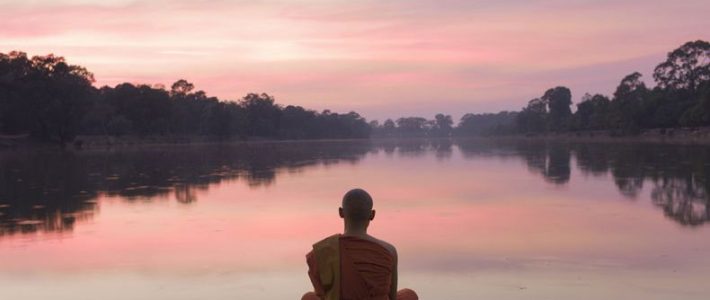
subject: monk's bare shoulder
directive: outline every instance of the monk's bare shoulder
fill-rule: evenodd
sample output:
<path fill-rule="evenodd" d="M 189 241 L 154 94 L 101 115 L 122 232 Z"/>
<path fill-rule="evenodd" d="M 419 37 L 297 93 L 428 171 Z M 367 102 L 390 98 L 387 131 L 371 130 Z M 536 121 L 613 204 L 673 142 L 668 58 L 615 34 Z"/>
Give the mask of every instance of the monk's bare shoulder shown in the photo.
<path fill-rule="evenodd" d="M 392 254 L 396 257 L 397 257 L 397 252 L 395 246 L 383 240 L 378 239 L 374 237 L 370 236 L 371 239 L 375 242 L 379 244 L 385 248 Z"/>

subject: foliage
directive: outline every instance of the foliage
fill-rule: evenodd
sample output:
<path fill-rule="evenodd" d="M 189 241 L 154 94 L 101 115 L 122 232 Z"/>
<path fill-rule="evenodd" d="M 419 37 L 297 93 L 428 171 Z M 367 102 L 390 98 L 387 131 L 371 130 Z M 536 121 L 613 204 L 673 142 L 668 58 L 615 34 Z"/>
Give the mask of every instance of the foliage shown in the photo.
<path fill-rule="evenodd" d="M 549 110 L 548 121 L 548 130 L 553 132 L 558 131 L 563 131 L 569 129 L 569 121 L 572 114 L 570 107 L 572 103 L 571 96 L 571 91 L 566 87 L 560 86 L 547 90 L 540 99 L 547 104 Z"/>
<path fill-rule="evenodd" d="M 624 77 L 614 92 L 612 99 L 600 94 L 591 95 L 585 94 L 574 113 L 570 112 L 571 94 L 568 88 L 558 87 L 547 90 L 541 98 L 531 100 L 518 115 L 516 121 L 516 132 L 529 134 L 534 133 L 561 132 L 583 130 L 607 130 L 614 134 L 639 134 L 643 129 L 658 128 L 669 128 L 681 126 L 710 126 L 710 103 L 708 99 L 710 92 L 710 43 L 703 41 L 691 41 L 668 54 L 667 59 L 656 67 L 653 76 L 657 84 L 651 91 L 642 80 L 642 74 L 635 72 Z"/>
<path fill-rule="evenodd" d="M 451 116 L 440 113 L 429 119 L 416 116 L 370 122 L 355 112 L 340 114 L 326 110 L 319 112 L 294 105 L 282 106 L 270 95 L 263 93 L 250 93 L 237 101 L 223 100 L 209 96 L 184 79 L 177 80 L 167 91 L 163 86 L 124 83 L 111 87 L 95 88 L 93 75 L 83 67 L 67 64 L 63 58 L 52 55 L 29 57 L 23 52 L 0 53 L 0 134 L 29 134 L 37 139 L 65 144 L 78 135 L 190 135 L 209 136 L 217 139 L 240 138 L 303 139 L 366 138 L 372 135 L 379 137 L 439 137 L 513 134 L 538 134 L 605 130 L 615 134 L 636 134 L 645 129 L 684 126 L 710 126 L 710 43 L 700 40 L 688 42 L 668 54 L 667 58 L 655 68 L 653 76 L 657 84 L 653 89 L 648 88 L 637 71 L 622 78 L 611 98 L 601 94 L 585 94 L 572 112 L 572 94 L 569 88 L 561 86 L 548 89 L 538 98 L 532 99 L 518 112 L 500 112 L 496 114 L 464 114 L 455 127 Z"/>
<path fill-rule="evenodd" d="M 514 133 L 516 117 L 520 114 L 516 112 L 503 111 L 495 114 L 490 113 L 480 114 L 473 114 L 469 113 L 462 116 L 456 130 L 456 136 L 482 136 L 508 134 Z"/>
<path fill-rule="evenodd" d="M 0 129 L 4 133 L 16 134 L 21 133 L 29 133 L 37 138 L 54 141 L 63 144 L 72 140 L 78 132 L 82 116 L 86 113 L 95 91 L 92 85 L 94 81 L 93 75 L 83 67 L 67 64 L 63 58 L 52 55 L 28 57 L 24 52 L 12 52 L 8 54 L 0 54 L 0 111 Z"/>
<path fill-rule="evenodd" d="M 574 115 L 572 128 L 576 130 L 597 130 L 605 128 L 608 123 L 609 113 L 611 102 L 608 97 L 600 94 L 592 95 L 586 93 L 581 102 L 577 104 L 577 110 Z"/>
<path fill-rule="evenodd" d="M 121 136 L 126 135 L 148 136 L 157 135 L 189 135 L 210 136 L 217 139 L 254 137 L 284 139 L 351 138 L 367 138 L 370 134 L 370 127 L 365 119 L 355 112 L 340 114 L 327 111 L 320 113 L 297 106 L 282 107 L 268 94 L 250 93 L 238 101 L 224 101 L 214 97 L 209 97 L 187 80 L 181 79 L 172 84 L 169 91 L 161 86 L 125 83 L 111 87 L 93 88 L 93 74 L 81 67 L 67 64 L 63 58 L 51 55 L 28 58 L 23 52 L 12 52 L 8 54 L 0 54 L 0 134 L 30 134 L 38 139 L 64 144 L 73 140 L 77 134 Z"/>
<path fill-rule="evenodd" d="M 658 65 L 654 71 L 654 78 L 658 83 L 660 88 L 667 89 L 686 89 L 694 91 L 702 84 L 710 79 L 710 44 L 706 41 L 698 40 L 688 42 L 668 54 L 666 61 Z"/>

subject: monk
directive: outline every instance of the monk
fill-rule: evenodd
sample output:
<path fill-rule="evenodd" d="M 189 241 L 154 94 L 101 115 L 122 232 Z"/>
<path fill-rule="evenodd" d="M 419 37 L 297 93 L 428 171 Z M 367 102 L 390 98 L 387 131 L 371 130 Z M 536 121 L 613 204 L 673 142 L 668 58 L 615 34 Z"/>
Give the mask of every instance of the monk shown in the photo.
<path fill-rule="evenodd" d="M 303 295 L 302 300 L 418 300 L 417 294 L 408 288 L 397 291 L 397 253 L 395 247 L 368 234 L 367 229 L 370 223 L 375 217 L 372 198 L 367 192 L 361 189 L 354 189 L 349 191 L 344 195 L 339 212 L 340 217 L 344 219 L 344 233 L 333 235 L 320 241 L 313 245 L 313 250 L 306 255 L 306 260 L 309 267 L 308 274 L 315 290 Z"/>

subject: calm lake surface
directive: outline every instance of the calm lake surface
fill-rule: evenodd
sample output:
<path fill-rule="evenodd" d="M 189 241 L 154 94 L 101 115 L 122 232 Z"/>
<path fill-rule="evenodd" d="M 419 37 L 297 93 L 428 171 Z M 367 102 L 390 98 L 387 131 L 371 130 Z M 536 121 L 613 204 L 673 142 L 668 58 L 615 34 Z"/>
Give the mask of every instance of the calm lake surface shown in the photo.
<path fill-rule="evenodd" d="M 597 143 L 591 144 L 514 141 L 411 141 L 393 142 L 285 142 L 222 146 L 183 146 L 104 151 L 0 151 L 0 299 L 297 299 L 310 288 L 304 256 L 314 241 L 343 229 L 337 211 L 342 193 L 353 187 L 363 187 L 373 195 L 378 216 L 371 225 L 372 233 L 397 245 L 400 257 L 400 287 L 412 287 L 425 299 L 708 299 L 710 292 L 710 147 L 650 144 Z"/>

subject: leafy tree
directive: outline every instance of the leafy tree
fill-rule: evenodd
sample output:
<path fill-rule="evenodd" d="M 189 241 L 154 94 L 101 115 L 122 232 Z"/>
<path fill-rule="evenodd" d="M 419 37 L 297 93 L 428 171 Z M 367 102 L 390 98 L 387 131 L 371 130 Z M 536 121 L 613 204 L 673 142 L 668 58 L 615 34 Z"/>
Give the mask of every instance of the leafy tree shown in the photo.
<path fill-rule="evenodd" d="M 437 136 L 450 136 L 453 130 L 453 121 L 451 115 L 445 115 L 440 113 L 435 116 L 433 128 L 433 134 Z"/>
<path fill-rule="evenodd" d="M 607 117 L 609 113 L 610 101 L 608 97 L 598 94 L 593 96 L 586 93 L 581 102 L 577 106 L 577 110 L 574 115 L 574 127 L 578 130 L 598 130 L 606 128 L 608 123 Z"/>
<path fill-rule="evenodd" d="M 548 89 L 540 99 L 548 105 L 549 111 L 547 123 L 548 129 L 554 132 L 564 131 L 569 129 L 569 120 L 571 116 L 571 112 L 570 105 L 572 104 L 571 97 L 571 91 L 567 88 L 562 86 Z"/>
<path fill-rule="evenodd" d="M 641 78 L 642 76 L 639 72 L 635 72 L 624 77 L 614 93 L 614 97 L 611 102 L 609 121 L 610 128 L 618 129 L 627 133 L 636 133 L 640 128 L 643 111 L 643 100 L 647 97 L 649 92 Z"/>
<path fill-rule="evenodd" d="M 396 126 L 395 122 L 391 119 L 386 119 L 382 126 L 382 135 L 390 137 L 394 135 L 396 131 Z"/>
<path fill-rule="evenodd" d="M 400 135 L 409 136 L 425 136 L 428 130 L 427 123 L 427 119 L 420 117 L 404 117 L 400 118 L 396 121 L 398 130 Z"/>
<path fill-rule="evenodd" d="M 456 128 L 456 135 L 461 136 L 476 136 L 485 135 L 506 134 L 510 134 L 514 132 L 516 119 L 519 113 L 515 112 L 504 111 L 494 114 L 490 113 L 478 114 L 466 113 L 460 120 Z"/>
<path fill-rule="evenodd" d="M 250 93 L 241 100 L 240 104 L 245 108 L 248 121 L 248 127 L 247 131 L 250 136 L 275 137 L 277 134 L 280 124 L 281 112 L 281 108 L 275 104 L 274 98 L 264 93 L 260 94 Z"/>
<path fill-rule="evenodd" d="M 704 82 L 710 80 L 710 42 L 699 40 L 688 42 L 668 54 L 667 59 L 656 67 L 654 71 L 654 78 L 657 82 L 660 88 L 667 89 L 688 89 L 693 92 Z"/>
<path fill-rule="evenodd" d="M 29 132 L 34 136 L 40 139 L 64 144 L 72 141 L 78 132 L 82 118 L 88 109 L 92 100 L 94 89 L 91 84 L 95 81 L 93 75 L 84 68 L 79 66 L 67 64 L 64 59 L 51 54 L 46 56 L 35 56 L 30 59 L 23 52 L 13 52 L 8 55 L 0 56 L 0 75 L 5 98 L 2 102 L 6 108 L 3 112 L 2 118 L 3 130 L 7 132 Z"/>
<path fill-rule="evenodd" d="M 194 88 L 194 84 L 191 83 L 186 80 L 182 79 L 179 80 L 172 84 L 171 89 L 171 95 L 186 95 L 191 92 Z"/>
<path fill-rule="evenodd" d="M 32 67 L 30 60 L 24 52 L 13 51 L 8 54 L 0 53 L 0 129 L 3 133 L 12 134 L 27 133 L 33 125 L 34 113 L 34 109 L 31 102 L 24 96 L 31 91 L 29 76 Z"/>
<path fill-rule="evenodd" d="M 698 89 L 696 99 L 692 107 L 686 110 L 681 117 L 679 121 L 680 125 L 687 126 L 695 126 L 710 125 L 710 82 L 704 82 Z"/>
<path fill-rule="evenodd" d="M 546 124 L 548 116 L 547 104 L 543 99 L 536 98 L 529 101 L 527 106 L 516 116 L 516 126 L 521 133 L 540 133 L 545 132 L 547 128 Z"/>

